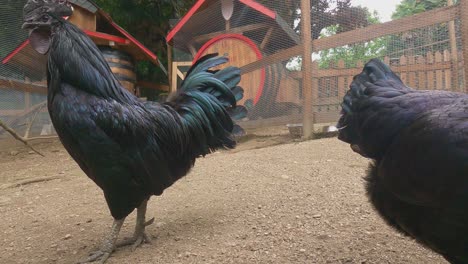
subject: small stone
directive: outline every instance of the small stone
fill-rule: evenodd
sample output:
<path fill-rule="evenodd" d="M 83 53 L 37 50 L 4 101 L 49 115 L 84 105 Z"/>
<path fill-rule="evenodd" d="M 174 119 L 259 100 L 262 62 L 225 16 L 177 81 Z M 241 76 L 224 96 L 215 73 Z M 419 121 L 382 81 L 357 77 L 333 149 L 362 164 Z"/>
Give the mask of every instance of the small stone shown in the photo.
<path fill-rule="evenodd" d="M 331 236 L 327 234 L 323 234 L 318 236 L 317 237 L 317 238 L 323 240 L 331 238 Z"/>
<path fill-rule="evenodd" d="M 318 219 L 316 218 L 321 218 L 322 217 L 321 214 L 316 214 L 312 216 L 313 218 Z"/>
<path fill-rule="evenodd" d="M 19 154 L 19 152 L 17 151 L 11 151 L 10 154 L 11 156 L 15 156 Z"/>
<path fill-rule="evenodd" d="M 306 251 L 307 250 L 303 249 L 298 250 L 303 253 L 306 252 Z"/>
<path fill-rule="evenodd" d="M 90 217 L 90 219 L 88 219 L 87 218 L 86 223 L 91 223 L 93 221 Z"/>
<path fill-rule="evenodd" d="M 72 236 L 71 234 L 66 234 L 64 238 L 66 240 L 70 239 Z"/>
<path fill-rule="evenodd" d="M 29 151 L 28 154 L 35 154 L 35 152 L 33 151 Z"/>
<path fill-rule="evenodd" d="M 54 248 L 55 248 L 59 245 L 56 244 L 53 244 L 49 247 Z"/>

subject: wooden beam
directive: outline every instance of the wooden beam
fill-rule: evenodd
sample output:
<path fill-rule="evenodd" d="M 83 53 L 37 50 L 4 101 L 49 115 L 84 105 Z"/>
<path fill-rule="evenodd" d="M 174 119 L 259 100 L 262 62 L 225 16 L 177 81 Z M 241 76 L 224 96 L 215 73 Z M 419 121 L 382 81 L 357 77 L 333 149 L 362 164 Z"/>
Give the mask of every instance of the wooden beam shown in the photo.
<path fill-rule="evenodd" d="M 466 87 L 468 83 L 468 61 L 467 63 L 468 57 L 468 19 L 467 15 L 468 9 L 468 0 L 461 0 L 459 6 L 460 4 L 460 14 L 461 25 L 462 47 L 462 52 L 464 60 L 464 66 L 463 64 L 464 70 L 464 86 Z"/>
<path fill-rule="evenodd" d="M 265 35 L 263 40 L 262 41 L 260 45 L 260 50 L 264 50 L 264 49 L 266 45 L 270 40 L 273 32 L 274 31 L 274 27 L 270 27 Z"/>
<path fill-rule="evenodd" d="M 183 73 L 178 69 L 177 68 L 177 73 L 178 77 L 182 79 L 183 81 L 185 77 Z"/>
<path fill-rule="evenodd" d="M 179 70 L 179 66 L 191 66 L 193 63 L 189 61 L 184 61 L 180 62 L 173 62 L 172 65 L 172 73 L 171 77 L 172 79 L 170 88 L 170 92 L 173 92 L 177 90 L 178 82 L 178 77 L 180 77 L 182 79 L 186 78 L 185 77 L 183 73 Z"/>
<path fill-rule="evenodd" d="M 95 39 L 100 39 L 108 41 L 112 41 L 121 45 L 126 45 L 130 44 L 130 41 L 128 39 L 124 38 L 118 36 L 105 33 L 87 30 L 83 30 L 88 36 L 94 40 Z"/>
<path fill-rule="evenodd" d="M 262 29 L 269 27 L 269 24 L 265 23 L 256 23 L 258 24 L 253 24 L 239 27 L 231 28 L 229 32 L 230 33 L 243 33 L 249 31 L 257 30 Z M 194 37 L 194 41 L 199 42 L 204 42 L 218 35 L 227 33 L 227 31 L 222 30 L 224 31 L 220 31 L 202 35 Z"/>
<path fill-rule="evenodd" d="M 242 74 L 248 73 L 262 68 L 270 64 L 276 63 L 279 61 L 287 60 L 288 59 L 295 56 L 300 55 L 303 49 L 302 44 L 301 45 L 297 45 L 291 48 L 281 50 L 269 56 L 267 56 L 260 60 L 255 61 L 240 68 Z"/>
<path fill-rule="evenodd" d="M 167 44 L 167 48 L 168 64 L 168 79 L 169 87 L 173 86 L 172 85 L 172 74 L 173 56 L 173 47 L 168 42 Z"/>
<path fill-rule="evenodd" d="M 19 80 L 9 79 L 0 79 L 0 89 L 12 89 L 21 91 L 29 93 L 34 93 L 47 94 L 47 87 L 46 85 L 30 83 L 26 83 Z"/>
<path fill-rule="evenodd" d="M 439 62 L 441 63 L 423 64 L 418 64 L 404 65 L 392 66 L 392 70 L 397 73 L 416 72 L 423 72 L 439 70 L 447 70 L 451 68 L 451 62 Z M 362 71 L 362 68 L 351 68 L 347 69 L 322 69 L 318 70 L 318 73 L 314 77 L 320 78 L 325 77 L 348 76 L 353 76 L 357 74 Z M 298 79 L 302 79 L 302 72 L 298 71 L 293 71 L 295 72 L 290 72 L 288 76 L 292 78 Z"/>
<path fill-rule="evenodd" d="M 400 19 L 353 30 L 328 37 L 312 41 L 313 51 L 319 51 L 355 43 L 368 41 L 376 38 L 388 35 L 395 34 L 453 20 L 458 17 L 459 5 L 452 5 L 454 6 L 440 8 Z M 301 54 L 303 49 L 301 44 L 278 52 L 262 59 L 246 65 L 240 68 L 243 74 L 257 70 L 275 62 L 282 61 Z M 468 50 L 468 45 L 464 45 L 464 48 Z"/>
<path fill-rule="evenodd" d="M 462 91 L 459 86 L 458 62 L 458 52 L 456 34 L 455 21 L 453 21 L 455 20 L 449 21 L 448 27 L 450 43 L 450 47 L 452 64 L 452 68 L 451 70 L 452 74 L 453 82 L 452 82 L 455 89 L 455 91 Z M 454 4 L 453 0 L 448 0 L 446 5 L 450 6 L 454 5 Z"/>
<path fill-rule="evenodd" d="M 195 57 L 197 53 L 197 50 L 194 45 L 194 43 L 196 42 L 192 41 L 187 45 L 192 56 L 193 57 Z"/>
<path fill-rule="evenodd" d="M 317 86 L 314 85 L 313 77 L 312 48 L 313 42 L 312 44 L 311 10 L 310 0 L 301 0 L 301 26 L 302 52 L 302 92 L 304 100 L 303 107 L 303 138 L 312 138 L 314 134 L 313 124 L 314 126 L 314 105 L 316 102 L 316 98 L 315 94 L 318 93 Z"/>
<path fill-rule="evenodd" d="M 175 92 L 178 88 L 178 83 L 177 70 L 178 70 L 177 66 L 177 62 L 173 62 L 172 64 L 171 77 L 172 81 L 171 79 L 170 93 Z"/>

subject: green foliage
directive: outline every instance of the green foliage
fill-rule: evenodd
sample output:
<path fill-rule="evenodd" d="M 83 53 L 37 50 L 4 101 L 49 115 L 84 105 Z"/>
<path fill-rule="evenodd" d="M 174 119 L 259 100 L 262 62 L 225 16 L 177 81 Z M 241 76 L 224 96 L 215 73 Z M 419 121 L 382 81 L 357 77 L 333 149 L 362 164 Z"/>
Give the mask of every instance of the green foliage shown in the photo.
<path fill-rule="evenodd" d="M 393 36 L 391 38 L 388 45 L 388 54 L 393 57 L 398 57 L 402 55 L 413 56 L 426 54 L 427 52 L 442 51 L 449 48 L 448 38 L 449 40 L 447 24 L 441 24 L 419 29 Z M 442 7 L 447 5 L 447 0 L 403 0 L 397 7 L 395 12 L 391 15 L 393 19 L 397 19 L 413 15 Z M 455 0 L 454 3 L 459 2 Z"/>
<path fill-rule="evenodd" d="M 437 8 L 442 7 L 447 5 L 447 0 L 403 0 L 397 7 L 395 12 L 391 15 L 393 19 L 397 19 L 420 13 L 431 10 Z M 457 3 L 458 1 L 456 0 L 453 2 Z"/>
<path fill-rule="evenodd" d="M 358 43 L 336 48 L 326 50 L 319 52 L 319 68 L 328 68 L 331 63 L 335 63 L 340 60 L 343 60 L 346 68 L 355 67 L 358 61 L 365 62 L 372 58 L 383 56 L 386 51 L 386 46 L 387 38 L 382 37 L 365 43 Z M 340 32 L 340 25 L 333 25 L 326 28 L 326 29 L 321 35 L 321 37 L 325 37 L 333 35 Z M 365 8 L 367 15 L 367 20 L 369 24 L 375 24 L 380 23 L 377 13 L 371 13 Z"/>
<path fill-rule="evenodd" d="M 170 29 L 170 19 L 182 17 L 195 2 L 195 0 L 95 0 L 96 3 L 105 11 L 121 26 L 140 41 L 154 53 L 157 55 L 163 65 L 167 70 L 167 49 L 165 37 Z M 147 62 L 141 62 L 137 64 L 138 79 L 151 81 L 159 83 L 167 83 L 168 78 L 159 67 Z"/>
<path fill-rule="evenodd" d="M 339 30 L 342 32 L 368 25 L 366 18 L 366 11 L 360 7 L 351 7 L 351 0 L 310 0 L 312 25 L 312 38 L 316 39 L 320 36 L 320 32 L 325 28 L 332 25 L 339 24 L 340 26 Z M 299 12 L 301 5 L 301 1 L 299 0 L 278 1 L 266 0 L 259 0 L 259 2 L 273 10 L 275 10 L 296 32 L 300 33 L 301 25 L 300 19 L 301 17 L 301 12 Z"/>

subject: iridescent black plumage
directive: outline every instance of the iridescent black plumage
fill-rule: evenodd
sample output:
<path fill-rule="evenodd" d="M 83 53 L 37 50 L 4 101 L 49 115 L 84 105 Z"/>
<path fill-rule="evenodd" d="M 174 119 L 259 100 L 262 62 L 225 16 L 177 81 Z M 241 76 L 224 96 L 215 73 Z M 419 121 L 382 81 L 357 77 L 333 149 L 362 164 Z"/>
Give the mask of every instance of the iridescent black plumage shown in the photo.
<path fill-rule="evenodd" d="M 142 102 L 120 85 L 98 48 L 87 35 L 60 17 L 72 15 L 73 8 L 66 0 L 29 0 L 25 6 L 23 28 L 30 31 L 30 43 L 33 49 L 42 54 L 48 53 L 47 75 L 48 85 L 48 109 L 53 124 L 64 146 L 86 174 L 102 189 L 114 221 L 112 229 L 100 250 L 91 255 L 86 261 L 100 260 L 104 263 L 115 248 L 118 235 L 126 216 L 137 207 L 137 215 L 134 237 L 123 244 L 133 243 L 135 247 L 151 240 L 145 233 L 145 226 L 153 222 L 145 220 L 147 202 L 151 195 L 161 195 L 164 190 L 189 172 L 198 157 L 203 156 L 219 148 L 234 148 L 236 143 L 232 136 L 244 131 L 231 120 L 246 117 L 246 109 L 235 104 L 243 95 L 243 89 L 237 86 L 240 80 L 240 70 L 232 66 L 218 71 L 210 69 L 227 62 L 226 58 L 209 55 L 203 57 L 191 67 L 181 87 L 166 103 Z"/>
<path fill-rule="evenodd" d="M 394 228 L 414 238 L 420 243 L 441 254 L 452 263 L 468 263 L 468 95 L 445 91 L 419 91 L 406 87 L 387 65 L 375 59 L 366 64 L 362 73 L 355 77 L 343 101 L 342 115 L 339 121 L 339 139 L 351 144 L 353 150 L 374 160 L 370 167 L 367 177 L 367 190 L 370 201 L 382 217 Z"/>
<path fill-rule="evenodd" d="M 137 98 L 121 87 L 98 49 L 90 39 L 72 24 L 63 21 L 57 27 L 51 43 L 48 64 L 48 78 L 49 88 L 48 105 L 53 124 L 65 147 L 89 177 L 95 181 L 103 190 L 113 217 L 119 219 L 126 216 L 145 199 L 152 195 L 157 195 L 187 173 L 193 165 L 197 157 L 207 154 L 218 148 L 233 148 L 236 144 L 231 135 L 235 125 L 228 113 L 235 111 L 240 119 L 245 116 L 245 109 L 236 106 L 236 101 L 242 97 L 243 90 L 237 85 L 240 80 L 240 72 L 238 68 L 231 67 L 212 73 L 209 68 L 225 63 L 228 59 L 211 55 L 201 58 L 191 69 L 178 92 L 166 103 L 141 102 Z"/>

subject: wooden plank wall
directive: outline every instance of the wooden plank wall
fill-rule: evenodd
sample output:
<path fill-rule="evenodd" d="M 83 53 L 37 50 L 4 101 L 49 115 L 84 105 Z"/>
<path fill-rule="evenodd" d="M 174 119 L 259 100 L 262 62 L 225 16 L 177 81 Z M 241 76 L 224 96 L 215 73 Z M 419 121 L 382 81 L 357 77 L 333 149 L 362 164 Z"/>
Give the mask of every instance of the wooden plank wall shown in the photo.
<path fill-rule="evenodd" d="M 425 90 L 444 90 L 460 92 L 466 92 L 466 90 L 459 87 L 455 76 L 460 76 L 453 72 L 453 69 L 461 69 L 456 65 L 452 65 L 451 55 L 449 51 L 445 50 L 446 51 L 433 53 L 429 52 L 424 56 L 416 56 L 410 57 L 402 56 L 396 60 L 385 57 L 384 62 L 391 66 L 392 70 L 398 75 L 406 85 L 416 89 Z M 328 69 L 317 69 L 312 82 L 317 83 L 318 90 L 316 96 L 319 99 L 315 105 L 317 112 L 317 123 L 325 123 L 336 122 L 339 116 L 340 104 L 344 95 L 348 89 L 353 77 L 361 72 L 365 62 L 358 62 L 355 68 L 346 68 L 344 61 L 340 60 L 331 64 Z M 300 72 L 290 74 L 296 78 L 301 78 Z"/>

